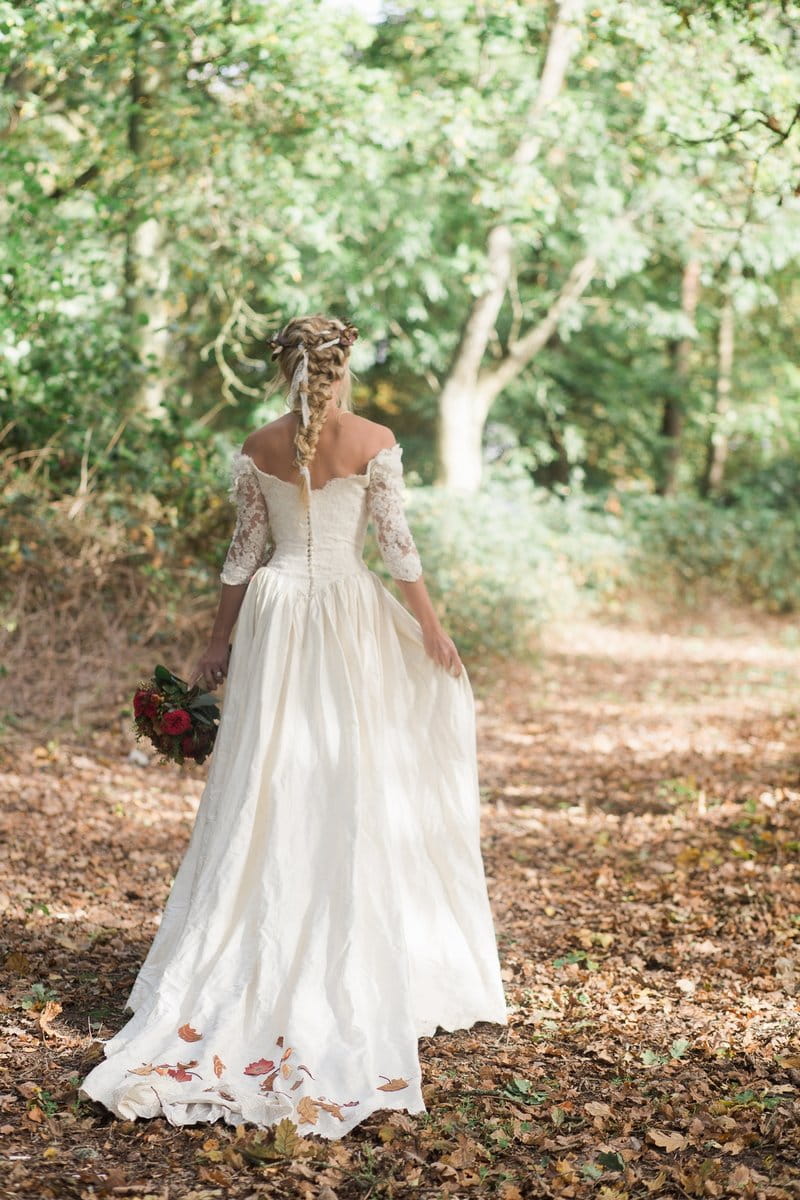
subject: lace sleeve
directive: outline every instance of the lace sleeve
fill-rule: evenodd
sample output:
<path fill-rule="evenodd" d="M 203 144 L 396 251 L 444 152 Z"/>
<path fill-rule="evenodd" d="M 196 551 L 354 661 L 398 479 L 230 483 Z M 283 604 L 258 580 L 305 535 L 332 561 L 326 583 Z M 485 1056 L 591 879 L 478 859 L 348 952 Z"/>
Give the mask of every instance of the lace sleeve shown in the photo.
<path fill-rule="evenodd" d="M 371 462 L 367 494 L 368 511 L 375 525 L 378 546 L 384 563 L 394 579 L 412 582 L 421 577 L 422 569 L 420 558 L 406 519 L 404 507 L 404 491 L 402 457 L 402 447 L 396 443 L 379 452 Z"/>
<path fill-rule="evenodd" d="M 264 564 L 267 548 L 272 541 L 267 506 L 252 459 L 238 451 L 233 454 L 231 461 L 231 480 L 228 496 L 238 509 L 236 523 L 219 578 L 224 584 L 235 585 L 248 582 L 257 569 Z"/>

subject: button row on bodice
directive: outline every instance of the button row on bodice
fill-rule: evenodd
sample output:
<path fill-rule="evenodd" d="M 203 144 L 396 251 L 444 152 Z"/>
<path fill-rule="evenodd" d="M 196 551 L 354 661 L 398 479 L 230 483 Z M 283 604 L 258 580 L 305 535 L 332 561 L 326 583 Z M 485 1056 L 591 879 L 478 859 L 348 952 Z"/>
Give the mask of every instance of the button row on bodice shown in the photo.
<path fill-rule="evenodd" d="M 309 560 L 306 544 L 284 542 L 276 547 L 269 560 L 268 568 L 296 578 L 311 579 L 322 582 L 350 575 L 367 569 L 364 560 L 352 544 L 343 544 L 335 548 L 328 543 L 324 547 L 314 546 Z"/>

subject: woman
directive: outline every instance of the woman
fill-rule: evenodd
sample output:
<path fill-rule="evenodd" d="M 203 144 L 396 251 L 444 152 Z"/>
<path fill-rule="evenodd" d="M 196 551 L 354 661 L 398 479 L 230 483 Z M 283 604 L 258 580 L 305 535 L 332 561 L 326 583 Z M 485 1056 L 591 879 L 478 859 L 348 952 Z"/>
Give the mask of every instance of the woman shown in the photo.
<path fill-rule="evenodd" d="M 403 506 L 402 449 L 388 429 L 351 412 L 349 356 L 356 329 L 328 316 L 292 319 L 271 344 L 290 392 L 291 411 L 251 435 L 233 456 L 231 492 L 238 518 L 221 573 L 222 593 L 209 645 L 189 681 L 228 682 L 215 749 L 188 847 L 176 875 L 158 930 L 125 1005 L 135 1016 L 104 1045 L 105 1058 L 87 1075 L 80 1090 L 125 1119 L 163 1115 L 174 1125 L 217 1121 L 268 1126 L 288 1116 L 302 1133 L 339 1138 L 379 1108 L 424 1112 L 417 1038 L 486 1021 L 508 1023 L 479 841 L 479 807 L 473 695 L 455 646 L 435 617 Z M 411 607 L 413 616 L 366 566 L 361 555 L 370 517 L 384 563 Z"/>

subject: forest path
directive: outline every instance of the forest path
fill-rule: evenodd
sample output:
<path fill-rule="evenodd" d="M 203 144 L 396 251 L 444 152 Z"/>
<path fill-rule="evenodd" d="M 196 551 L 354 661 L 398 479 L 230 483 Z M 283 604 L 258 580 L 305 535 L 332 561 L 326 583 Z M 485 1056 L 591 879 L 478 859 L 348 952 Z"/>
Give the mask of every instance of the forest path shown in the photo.
<path fill-rule="evenodd" d="M 0 752 L 6 851 L 1 867 L 0 1050 L 9 1071 L 0 1092 L 1 1196 L 277 1196 L 322 1197 L 498 1195 L 503 1200 L 557 1196 L 797 1196 L 800 1173 L 800 769 L 800 645 L 790 622 L 729 617 L 719 628 L 641 628 L 586 622 L 549 630 L 540 664 L 510 666 L 492 683 L 476 670 L 484 854 L 509 1003 L 509 1027 L 485 1025 L 420 1041 L 428 1116 L 378 1113 L 341 1143 L 312 1143 L 312 1156 L 279 1157 L 280 1171 L 259 1165 L 256 1132 L 217 1126 L 175 1131 L 163 1121 L 124 1123 L 75 1098 L 75 1084 L 99 1054 L 88 1033 L 107 1037 L 125 1021 L 120 1007 L 146 950 L 190 831 L 205 773 L 127 763 L 127 734 L 98 731 L 83 742 L 16 743 Z"/>

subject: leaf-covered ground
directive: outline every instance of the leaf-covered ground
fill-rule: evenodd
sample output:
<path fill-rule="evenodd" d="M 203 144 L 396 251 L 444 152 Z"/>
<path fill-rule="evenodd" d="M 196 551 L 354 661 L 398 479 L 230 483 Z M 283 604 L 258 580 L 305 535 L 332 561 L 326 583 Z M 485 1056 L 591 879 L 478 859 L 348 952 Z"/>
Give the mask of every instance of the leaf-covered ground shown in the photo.
<path fill-rule="evenodd" d="M 377 1113 L 340 1142 L 221 1125 L 174 1129 L 163 1120 L 120 1122 L 99 1106 L 76 1099 L 76 1085 L 103 1052 L 92 1035 L 108 1037 L 125 1022 L 121 1007 L 145 953 L 191 828 L 204 771 L 129 764 L 127 729 L 95 731 L 82 740 L 22 741 L 1 752 L 5 834 L 0 891 L 2 926 L 0 1000 L 0 1151 L 2 1196 L 203 1198 L 452 1196 L 545 1197 L 792 1197 L 800 1195 L 800 725 L 795 707 L 800 686 L 800 653 L 790 625 L 728 621 L 724 631 L 581 626 L 551 633 L 540 667 L 472 674 L 478 703 L 485 859 L 510 1008 L 509 1028 L 486 1024 L 419 1040 L 428 1114 Z"/>

